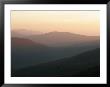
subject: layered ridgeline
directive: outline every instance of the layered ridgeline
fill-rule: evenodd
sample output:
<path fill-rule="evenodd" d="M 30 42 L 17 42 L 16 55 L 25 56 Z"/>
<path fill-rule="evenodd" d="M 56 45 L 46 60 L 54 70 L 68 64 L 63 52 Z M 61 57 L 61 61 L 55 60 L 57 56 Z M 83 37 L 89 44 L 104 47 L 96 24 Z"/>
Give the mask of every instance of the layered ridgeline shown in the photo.
<path fill-rule="evenodd" d="M 70 77 L 68 76 L 72 77 L 70 76 L 78 77 L 85 76 L 83 77 L 88 76 L 86 77 L 90 76 L 88 77 L 95 76 L 100 76 L 100 49 L 99 48 L 86 52 L 82 53 L 76 56 L 68 57 L 70 58 L 65 58 L 54 61 L 49 62 L 37 65 L 32 66 L 18 70 L 13 73 L 12 76 L 15 76 L 20 77 L 18 76 L 22 77 L 20 76 L 27 77 L 51 77 L 49 76 L 54 77 L 58 76 L 62 77 L 60 76 L 65 77 L 63 76 Z"/>
<path fill-rule="evenodd" d="M 78 34 L 74 34 L 69 32 L 61 32 L 53 31 L 55 32 L 44 33 L 37 31 L 32 31 L 21 29 L 23 30 L 13 30 L 12 33 L 12 37 L 24 38 L 31 39 L 33 41 L 38 42 L 36 43 L 41 43 L 47 45 L 49 45 L 51 47 L 58 47 L 69 46 L 73 45 L 71 46 L 76 45 L 80 44 L 79 45 L 83 43 L 84 41 L 84 44 L 88 42 L 92 43 L 91 42 L 95 43 L 94 42 L 99 44 L 99 38 L 100 40 L 99 36 L 87 36 Z"/>
<path fill-rule="evenodd" d="M 83 44 L 90 45 L 87 43 L 99 44 L 99 37 L 97 36 L 87 36 L 78 34 L 74 34 L 69 32 L 60 32 L 54 31 L 56 32 L 51 32 L 40 35 L 32 35 L 28 37 L 30 39 L 36 42 L 38 42 L 43 44 L 48 45 L 52 47 L 60 47 L 71 46 L 75 46 Z"/>
<path fill-rule="evenodd" d="M 39 35 L 44 33 L 39 31 L 28 29 L 30 30 L 24 29 L 13 29 L 11 33 L 12 37 L 17 37 L 21 38 L 33 35 Z"/>
<path fill-rule="evenodd" d="M 48 63 L 65 59 L 70 59 L 71 56 L 74 60 L 74 57 L 72 56 L 77 56 L 81 54 L 82 53 L 92 50 L 97 49 L 95 48 L 100 48 L 100 37 L 96 36 L 88 36 L 76 34 L 74 34 L 67 32 L 48 32 L 50 33 L 40 34 L 34 34 L 22 36 L 23 35 L 19 36 L 13 35 L 13 32 L 12 35 L 12 43 L 11 41 L 12 47 L 12 53 L 11 51 L 12 59 L 12 76 L 14 76 L 16 71 L 18 71 L 24 68 L 28 69 L 28 67 L 33 66 L 37 67 L 37 65 L 42 64 Z M 36 76 L 40 75 L 36 73 Z M 91 57 L 88 57 L 88 61 L 90 58 Z M 79 57 L 78 57 L 80 62 L 81 62 Z M 99 53 L 97 52 L 97 54 L 101 54 Z M 54 67 L 56 65 L 55 63 Z M 19 73 L 16 74 L 19 75 Z M 95 62 L 95 57 L 94 60 Z M 30 76 L 32 76 L 31 74 Z M 15 35 L 15 32 L 14 33 Z M 36 68 L 35 69 L 36 71 Z M 33 72 L 34 74 L 34 71 Z"/>

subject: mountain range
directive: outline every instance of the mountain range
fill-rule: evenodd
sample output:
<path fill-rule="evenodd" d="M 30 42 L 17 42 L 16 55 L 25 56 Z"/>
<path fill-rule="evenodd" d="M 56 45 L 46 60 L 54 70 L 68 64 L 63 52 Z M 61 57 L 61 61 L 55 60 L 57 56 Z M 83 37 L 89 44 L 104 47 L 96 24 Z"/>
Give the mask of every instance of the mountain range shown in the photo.
<path fill-rule="evenodd" d="M 30 39 L 36 42 L 42 43 L 43 44 L 48 45 L 52 47 L 61 47 L 77 45 L 79 44 L 80 46 L 80 44 L 91 43 L 95 43 L 93 42 L 98 43 L 99 43 L 99 36 L 88 36 L 77 34 L 72 33 L 68 32 L 59 32 L 55 31 L 57 32 L 51 32 L 40 35 L 34 35 L 27 37 Z"/>
<path fill-rule="evenodd" d="M 15 71 L 19 71 L 20 70 L 25 69 L 25 68 L 30 70 L 30 68 L 29 67 L 34 66 L 37 67 L 37 65 L 45 65 L 47 63 L 51 66 L 52 66 L 51 68 L 55 66 L 57 64 L 52 65 L 50 64 L 51 62 L 54 63 L 55 61 L 59 61 L 65 59 L 63 60 L 69 59 L 67 60 L 77 58 L 72 56 L 77 56 L 84 53 L 88 58 L 87 60 L 88 62 L 90 57 L 86 53 L 97 48 L 100 48 L 100 37 L 98 36 L 88 36 L 76 34 L 71 33 L 67 32 L 50 32 L 48 33 L 43 34 L 37 35 L 39 34 L 33 35 L 35 34 L 24 36 L 16 36 L 12 35 L 11 44 L 11 51 L 12 61 L 11 59 L 12 76 L 15 76 Z M 81 58 L 77 57 L 81 63 L 82 63 Z M 41 76 L 38 74 L 36 74 L 36 76 Z M 97 55 L 99 55 L 98 51 L 97 53 L 96 51 Z M 94 66 L 97 71 L 96 67 L 98 66 Z M 19 76 L 19 73 L 16 75 Z M 44 69 L 45 67 L 41 68 Z M 92 69 L 94 68 L 92 67 L 91 67 Z M 32 76 L 32 75 L 33 74 L 29 75 Z M 84 61 L 86 61 L 85 59 Z M 58 76 L 57 74 L 56 76 Z M 95 62 L 95 59 L 94 60 Z M 86 68 L 87 70 L 87 67 Z M 36 67 L 35 69 L 36 70 Z M 34 74 L 34 71 L 33 72 Z"/>

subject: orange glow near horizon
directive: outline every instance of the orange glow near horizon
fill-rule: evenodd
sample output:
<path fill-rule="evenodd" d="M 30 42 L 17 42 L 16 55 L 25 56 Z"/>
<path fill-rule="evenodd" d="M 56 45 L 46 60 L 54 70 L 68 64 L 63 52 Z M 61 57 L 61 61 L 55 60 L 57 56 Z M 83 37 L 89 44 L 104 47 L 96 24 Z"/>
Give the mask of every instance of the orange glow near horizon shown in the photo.
<path fill-rule="evenodd" d="M 99 11 L 11 11 L 11 29 L 14 30 L 21 29 L 25 29 L 29 30 L 30 29 L 35 31 L 39 31 L 45 33 L 55 31 L 64 32 L 68 32 L 75 33 L 79 34 L 92 36 L 96 36 L 100 34 L 100 18 Z"/>

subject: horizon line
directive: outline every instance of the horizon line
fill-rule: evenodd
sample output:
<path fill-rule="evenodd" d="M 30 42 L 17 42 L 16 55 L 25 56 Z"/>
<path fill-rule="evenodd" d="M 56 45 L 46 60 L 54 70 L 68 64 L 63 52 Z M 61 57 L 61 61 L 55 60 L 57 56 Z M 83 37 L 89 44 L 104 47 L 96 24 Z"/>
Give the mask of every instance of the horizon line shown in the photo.
<path fill-rule="evenodd" d="M 61 31 L 55 31 L 45 32 L 37 31 L 41 33 L 39 34 L 35 34 L 38 35 L 42 35 L 55 32 L 62 33 L 67 33 L 79 35 L 84 36 L 95 36 L 93 37 L 97 36 L 95 37 L 100 37 L 100 35 L 89 35 L 76 33 L 71 32 L 67 31 L 63 32 Z M 16 30 L 11 30 L 12 32 Z M 20 29 L 23 30 L 27 30 L 25 29 Z M 33 31 L 32 29 L 31 31 Z M 34 31 L 36 31 L 35 29 Z M 33 35 L 35 35 L 34 33 Z"/>

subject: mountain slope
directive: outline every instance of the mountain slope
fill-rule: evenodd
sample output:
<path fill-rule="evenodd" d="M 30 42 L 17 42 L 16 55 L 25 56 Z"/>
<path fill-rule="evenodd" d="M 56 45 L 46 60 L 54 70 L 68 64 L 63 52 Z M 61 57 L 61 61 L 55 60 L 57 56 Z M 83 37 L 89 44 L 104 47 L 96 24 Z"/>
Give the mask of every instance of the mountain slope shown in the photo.
<path fill-rule="evenodd" d="M 11 41 L 11 55 L 12 59 L 11 57 L 12 67 L 12 71 L 14 69 L 18 69 L 18 68 L 30 65 L 32 65 L 34 61 L 34 65 L 35 63 L 34 60 L 35 62 L 35 57 L 40 57 L 38 56 L 44 53 L 45 53 L 46 49 L 49 49 L 49 47 L 43 44 L 32 42 L 34 41 L 22 38 L 12 38 Z M 36 59 L 37 61 L 40 59 Z"/>
<path fill-rule="evenodd" d="M 12 38 L 11 42 L 12 46 L 19 47 L 33 47 L 31 46 L 36 47 L 43 47 L 41 48 L 46 47 L 47 47 L 47 46 L 40 43 L 37 43 L 31 40 L 23 38 L 12 37 L 11 40 Z"/>
<path fill-rule="evenodd" d="M 36 41 L 36 43 L 30 40 L 18 38 L 12 38 L 11 54 L 12 58 L 12 69 L 14 70 L 19 69 L 24 67 L 28 67 L 29 66 L 38 64 L 47 62 L 61 59 L 66 57 L 70 57 L 76 55 L 77 55 L 83 52 L 94 49 L 94 48 L 101 47 L 98 44 L 88 43 L 75 46 L 71 46 L 59 47 L 49 47 L 43 44 L 37 43 Z"/>
<path fill-rule="evenodd" d="M 78 45 L 91 43 L 95 44 L 93 43 L 97 44 L 95 43 L 99 44 L 99 40 L 101 39 L 97 36 L 88 36 L 76 34 L 71 33 L 67 32 L 50 32 L 45 34 L 39 35 L 34 35 L 27 37 L 30 39 L 34 41 L 39 42 L 46 45 L 53 47 L 62 47 L 69 46 L 73 45 L 71 46 L 76 45 L 74 46 Z"/>
<path fill-rule="evenodd" d="M 28 39 L 13 37 L 12 38 L 12 54 L 11 52 L 12 58 L 12 69 L 17 69 L 29 66 L 51 61 L 55 60 L 59 60 L 59 59 L 76 55 L 81 53 L 95 48 L 100 47 L 99 37 L 87 36 L 77 34 L 73 34 L 68 32 L 51 32 L 46 34 L 31 36 L 35 38 L 33 40 L 30 36 Z"/>
<path fill-rule="evenodd" d="M 12 71 L 14 71 L 18 69 L 30 66 L 39 64 L 61 59 L 66 58 L 77 55 L 86 51 L 94 49 L 101 46 L 100 45 L 99 37 L 91 36 L 86 36 L 77 34 L 73 34 L 68 32 L 51 32 L 49 33 L 44 34 L 40 35 L 38 35 L 32 36 L 34 35 L 27 37 L 27 36 L 25 37 L 29 39 L 26 39 L 22 38 L 12 37 L 11 45 L 12 47 L 11 52 L 12 60 Z"/>
<path fill-rule="evenodd" d="M 77 76 L 85 76 L 83 77 L 90 76 L 100 76 L 100 49 L 98 48 L 96 49 L 82 53 L 76 56 L 71 57 L 67 58 L 65 58 L 58 60 L 42 64 L 40 64 L 38 65 L 25 68 L 12 73 L 12 76 L 18 76 L 19 78 L 19 76 L 23 77 L 21 76 L 26 77 L 24 76 L 29 77 L 43 77 L 47 76 L 47 77 L 51 76 L 53 77 L 62 76 L 60 77 L 65 76 L 69 77 L 74 76 L 74 77 Z"/>

